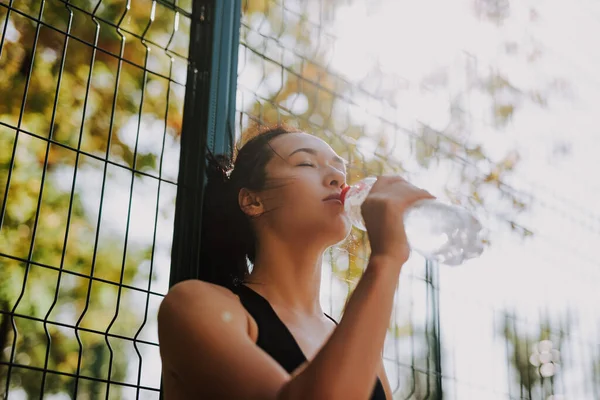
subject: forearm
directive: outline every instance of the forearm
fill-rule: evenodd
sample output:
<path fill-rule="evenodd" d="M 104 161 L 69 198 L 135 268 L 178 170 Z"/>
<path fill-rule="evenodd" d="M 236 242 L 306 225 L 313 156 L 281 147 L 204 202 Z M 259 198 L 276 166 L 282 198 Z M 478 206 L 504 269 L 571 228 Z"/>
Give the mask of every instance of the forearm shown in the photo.
<path fill-rule="evenodd" d="M 326 398 L 362 399 L 368 397 L 373 389 L 392 309 L 394 296 L 402 263 L 386 257 L 372 257 L 367 268 L 349 301 L 342 319 L 332 335 L 313 360 L 289 382 L 281 393 L 281 399 L 290 399 L 309 398 L 313 399 Z"/>

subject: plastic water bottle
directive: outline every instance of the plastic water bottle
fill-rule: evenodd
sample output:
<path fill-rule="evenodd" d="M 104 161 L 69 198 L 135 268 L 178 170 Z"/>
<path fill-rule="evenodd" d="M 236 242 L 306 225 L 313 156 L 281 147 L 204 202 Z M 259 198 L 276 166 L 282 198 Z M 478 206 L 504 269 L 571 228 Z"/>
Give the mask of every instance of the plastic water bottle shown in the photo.
<path fill-rule="evenodd" d="M 480 223 L 470 212 L 463 208 L 445 204 L 433 199 L 420 200 L 406 210 L 404 216 L 404 222 L 409 244 L 413 249 L 428 259 L 452 266 L 460 265 L 466 260 L 477 257 L 483 252 L 485 240 L 483 227 Z M 362 230 L 366 230 L 361 211 L 361 205 L 377 179 L 373 177 L 369 177 L 344 190 L 342 197 L 346 213 L 353 225 Z"/>

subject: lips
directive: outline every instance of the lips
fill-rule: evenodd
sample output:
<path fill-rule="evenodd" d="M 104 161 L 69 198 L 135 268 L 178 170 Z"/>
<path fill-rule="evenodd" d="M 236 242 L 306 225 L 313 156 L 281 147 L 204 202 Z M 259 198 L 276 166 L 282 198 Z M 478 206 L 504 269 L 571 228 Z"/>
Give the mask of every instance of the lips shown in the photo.
<path fill-rule="evenodd" d="M 335 194 L 332 194 L 323 199 L 323 201 L 325 201 L 336 200 L 341 202 L 341 194 L 339 193 Z"/>

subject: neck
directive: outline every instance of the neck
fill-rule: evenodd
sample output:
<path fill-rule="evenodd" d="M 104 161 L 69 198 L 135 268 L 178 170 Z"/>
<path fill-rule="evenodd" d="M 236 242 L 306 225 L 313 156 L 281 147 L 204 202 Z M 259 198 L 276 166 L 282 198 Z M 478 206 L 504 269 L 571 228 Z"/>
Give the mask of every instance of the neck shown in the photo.
<path fill-rule="evenodd" d="M 320 291 L 322 259 L 325 248 L 309 243 L 301 243 L 297 240 L 290 240 L 272 235 L 262 236 L 257 248 L 253 271 L 248 278 L 248 285 L 255 289 L 272 304 L 279 306 L 298 313 L 322 317 L 323 313 L 320 303 Z"/>

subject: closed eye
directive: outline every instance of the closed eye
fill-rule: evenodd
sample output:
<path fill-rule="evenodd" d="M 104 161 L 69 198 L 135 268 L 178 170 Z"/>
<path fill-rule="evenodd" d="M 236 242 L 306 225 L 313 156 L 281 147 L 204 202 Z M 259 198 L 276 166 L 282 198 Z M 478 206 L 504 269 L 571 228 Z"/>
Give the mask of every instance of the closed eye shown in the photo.
<path fill-rule="evenodd" d="M 311 163 L 303 163 L 296 165 L 299 166 L 304 166 L 311 167 L 315 167 L 315 165 Z"/>

